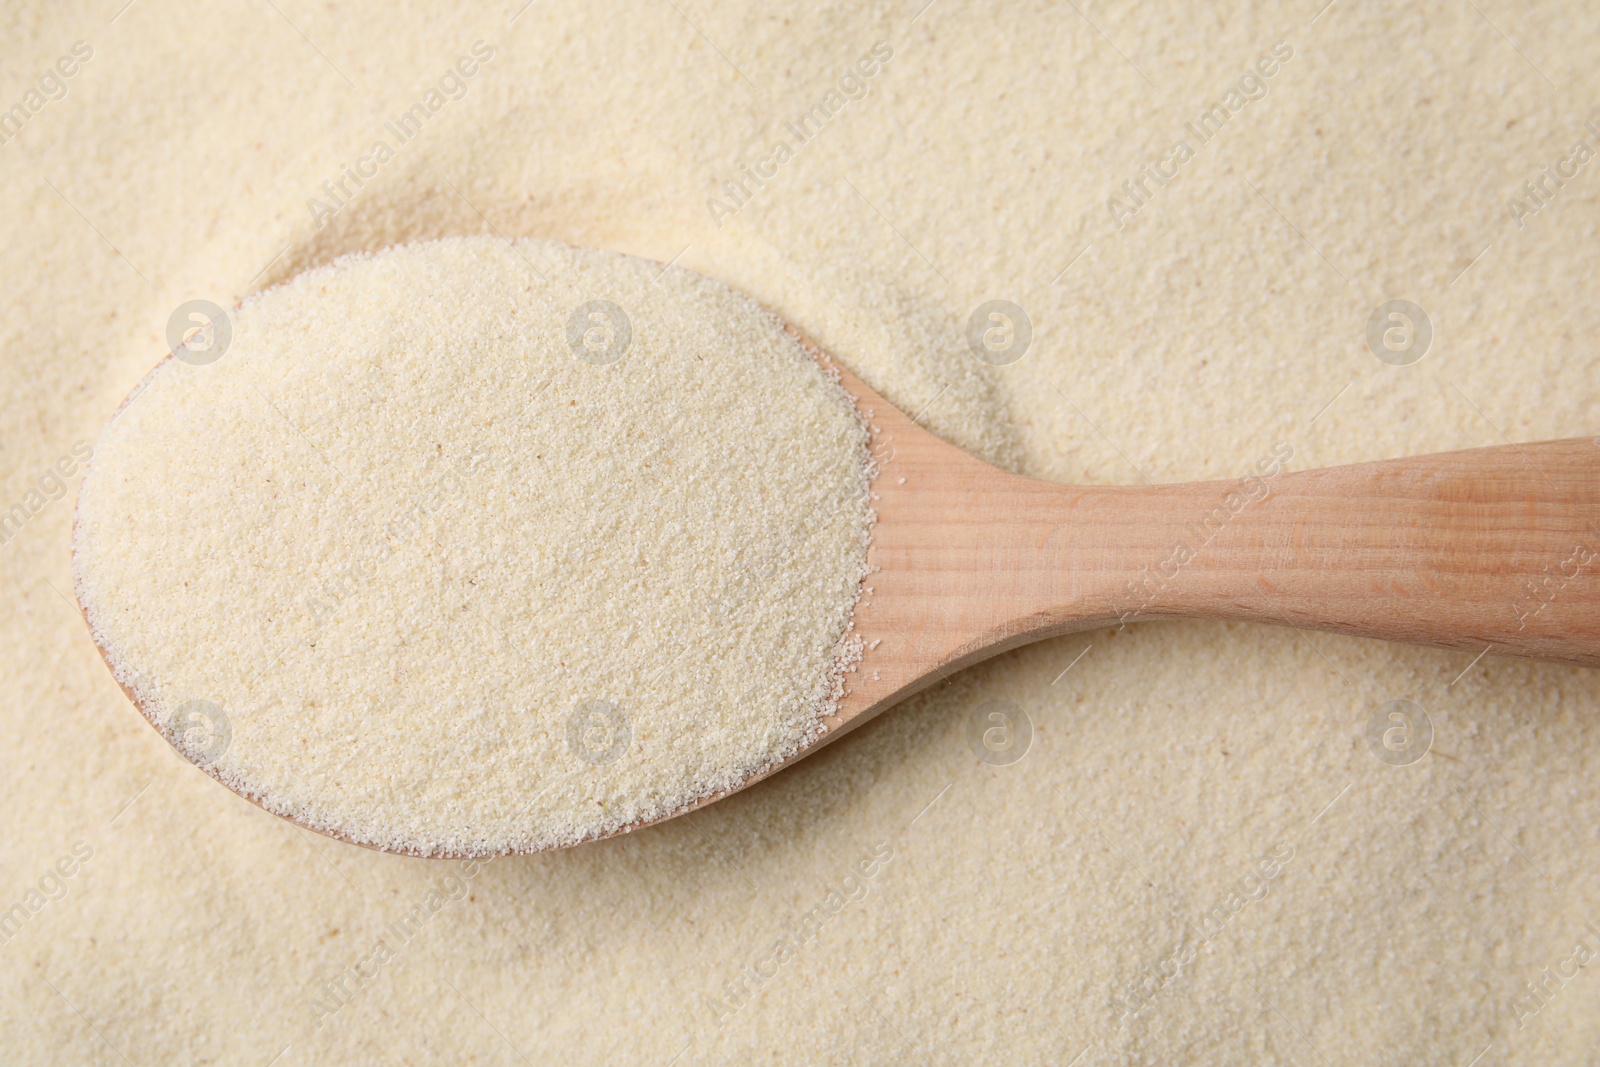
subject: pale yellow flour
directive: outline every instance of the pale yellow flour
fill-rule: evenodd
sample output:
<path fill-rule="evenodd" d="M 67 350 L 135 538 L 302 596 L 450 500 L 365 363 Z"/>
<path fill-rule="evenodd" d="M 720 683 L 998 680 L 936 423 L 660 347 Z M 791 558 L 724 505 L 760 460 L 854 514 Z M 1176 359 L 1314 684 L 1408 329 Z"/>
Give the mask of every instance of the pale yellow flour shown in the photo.
<path fill-rule="evenodd" d="M 146 714 L 186 755 L 268 809 L 355 842 L 418 854 L 484 854 L 564 845 L 665 815 L 764 769 L 815 737 L 861 641 L 847 632 L 864 573 L 870 517 L 866 431 L 848 395 L 776 320 L 746 297 L 694 273 L 612 253 L 483 237 L 433 241 L 343 258 L 251 299 L 212 331 L 203 356 L 191 340 L 146 379 L 101 436 L 80 495 L 74 544 L 77 593 L 114 673 Z"/>
<path fill-rule="evenodd" d="M 63 0 L 0 11 L 0 104 L 18 99 L 80 39 L 95 53 L 0 153 L 0 508 L 17 501 L 100 427 L 161 353 L 173 309 L 197 297 L 225 305 L 344 253 L 466 233 L 541 237 L 672 261 L 751 293 L 939 435 L 1022 473 L 1096 485 L 1238 476 L 1286 440 L 1298 468 L 1600 432 L 1600 171 L 1592 160 L 1520 218 L 1507 203 L 1572 153 L 1600 99 L 1600 11 L 1592 2 L 1231 0 L 1205 5 L 898 0 L 886 5 L 626 0 L 474 6 L 302 3 Z M 468 867 L 341 846 L 259 811 L 193 769 L 128 706 L 70 602 L 70 494 L 42 504 L 0 552 L 1 901 L 41 904 L 0 948 L 0 1058 L 23 1064 L 716 1064 L 943 1064 L 1588 1067 L 1600 1042 L 1600 971 L 1571 961 L 1600 909 L 1600 673 L 1259 626 L 1151 623 L 1050 641 L 961 674 L 758 786 L 698 813 L 617 840 Z M 1430 352 L 1408 367 L 1375 359 L 1365 334 L 1373 309 L 1396 298 L 1420 304 L 1435 326 Z M 1008 366 L 980 363 L 965 341 L 968 316 L 989 300 L 1015 301 L 1032 319 L 1032 347 Z M 1217 102 L 1229 121 L 1116 229 L 1109 205 Z M 1366 740 L 1373 712 L 1406 698 L 1431 716 L 1432 751 L 1410 766 L 1379 761 Z M 1032 749 L 1009 766 L 983 762 L 969 746 L 970 719 L 1000 700 L 1032 716 Z M 395 152 L 320 229 L 307 204 L 382 138 Z M 782 139 L 793 157 L 720 228 L 706 205 Z M 385 131 L 454 69 L 461 85 L 408 143 Z M 806 143 L 785 130 L 832 92 L 843 106 Z M 881 41 L 892 50 L 853 99 L 840 84 Z M 1265 90 L 1233 113 L 1223 101 L 1261 61 Z"/>

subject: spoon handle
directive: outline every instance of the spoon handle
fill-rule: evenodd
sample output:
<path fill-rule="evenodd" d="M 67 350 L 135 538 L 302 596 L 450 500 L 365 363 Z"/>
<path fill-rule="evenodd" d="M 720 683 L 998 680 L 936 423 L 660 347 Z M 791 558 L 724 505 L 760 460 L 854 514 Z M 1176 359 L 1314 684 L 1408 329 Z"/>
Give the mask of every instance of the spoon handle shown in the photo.
<path fill-rule="evenodd" d="M 869 418 L 876 466 L 872 497 L 878 517 L 868 554 L 869 574 L 851 625 L 863 655 L 826 727 L 830 738 L 963 667 L 1041 638 L 1159 618 L 1240 620 L 1600 668 L 1600 437 L 1506 445 L 1297 472 L 1282 469 L 1291 452 L 1281 444 L 1247 479 L 1183 484 L 1105 487 L 1054 483 L 1005 472 L 938 438 L 895 409 L 843 368 L 836 369 Z"/>
<path fill-rule="evenodd" d="M 1600 666 L 1600 447 L 1592 438 L 1475 449 L 1218 483 L 1136 488 L 1097 501 L 1087 511 L 1105 511 L 1105 534 L 1139 546 L 1113 554 L 1128 576 L 1108 590 L 1116 623 L 1163 615 L 1251 620 L 1412 643 L 1516 655 L 1576 665 Z"/>

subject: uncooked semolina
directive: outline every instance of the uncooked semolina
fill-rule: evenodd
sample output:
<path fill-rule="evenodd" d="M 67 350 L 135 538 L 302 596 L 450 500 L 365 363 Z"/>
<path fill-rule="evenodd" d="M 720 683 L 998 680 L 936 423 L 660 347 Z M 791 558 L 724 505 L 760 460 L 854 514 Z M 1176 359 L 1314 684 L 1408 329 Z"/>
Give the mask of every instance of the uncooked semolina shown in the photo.
<path fill-rule="evenodd" d="M 440 863 L 338 845 L 262 812 L 195 772 L 128 707 L 71 603 L 70 501 L 35 489 L 149 372 L 175 307 L 200 297 L 224 306 L 347 253 L 466 233 L 539 237 L 677 262 L 751 294 L 936 435 L 1017 474 L 1098 486 L 1235 478 L 1281 438 L 1299 469 L 1599 433 L 1600 165 L 1593 160 L 1520 226 L 1506 201 L 1569 156 L 1600 93 L 1600 6 L 1592 1 L 1176 4 L 940 3 L 287 4 L 15 1 L 0 22 L 0 100 L 9 104 L 82 38 L 95 56 L 0 152 L 0 508 L 33 511 L 0 552 L 0 912 L 31 900 L 22 930 L 0 921 L 0 1059 L 7 1065 L 639 1064 L 684 1067 L 952 1064 L 1592 1067 L 1600 1041 L 1600 964 L 1560 978 L 1600 904 L 1600 671 L 1256 625 L 1153 621 L 1039 642 L 954 674 L 753 789 L 625 838 L 483 864 Z M 1106 206 L 1282 38 L 1295 57 L 1119 230 Z M 1175 975 L 1170 961 L 1183 932 L 1284 841 L 1293 860 Z M 1415 765 L 1392 766 L 1368 749 L 1368 720 L 1395 699 L 1415 700 L 1432 717 L 1433 749 Z M 1364 331 L 1375 306 L 1413 300 L 1431 316 L 1433 347 L 1410 367 L 1375 359 Z M 1024 358 L 1002 367 L 976 359 L 965 334 L 972 310 L 999 298 L 1024 308 L 1034 333 Z M 968 724 L 1000 699 L 1031 716 L 1031 749 L 1004 768 L 973 755 Z M 497 54 L 403 146 L 385 131 L 482 38 Z M 824 128 L 788 133 L 880 39 L 895 53 Z M 782 141 L 799 150 L 719 228 L 706 206 Z M 308 205 L 347 165 L 363 182 L 320 228 Z M 789 953 L 795 934 L 853 871 L 862 891 Z M 79 840 L 94 851 L 52 894 L 34 893 Z M 329 450 L 304 476 L 355 480 L 354 458 Z M 361 160 L 379 137 L 398 150 L 375 177 Z M 894 854 L 869 880 L 856 865 L 883 841 Z M 1126 1018 L 1129 988 L 1153 995 Z"/>
<path fill-rule="evenodd" d="M 746 297 L 703 276 L 631 257 L 537 241 L 457 237 L 342 258 L 254 297 L 229 318 L 232 335 L 216 360 L 166 359 L 104 430 L 81 494 L 74 545 L 78 598 L 113 671 L 147 716 L 192 759 L 270 810 L 359 843 L 420 854 L 478 854 L 564 845 L 669 813 L 778 761 L 816 735 L 853 649 L 849 621 L 863 577 L 871 518 L 866 432 L 847 394 L 777 320 Z"/>

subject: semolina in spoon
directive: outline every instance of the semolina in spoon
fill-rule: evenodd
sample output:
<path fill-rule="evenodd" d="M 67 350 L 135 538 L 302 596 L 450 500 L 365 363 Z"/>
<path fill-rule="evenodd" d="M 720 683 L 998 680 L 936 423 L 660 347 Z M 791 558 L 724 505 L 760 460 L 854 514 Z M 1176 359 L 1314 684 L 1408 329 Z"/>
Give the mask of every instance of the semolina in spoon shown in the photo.
<path fill-rule="evenodd" d="M 136 707 L 186 758 L 261 807 L 346 842 L 428 857 L 541 851 L 631 831 L 697 808 L 761 780 L 957 669 L 1026 642 L 1089 628 L 1174 617 L 1256 621 L 1589 666 L 1600 665 L 1600 451 L 1589 439 L 1483 449 L 1291 474 L 1275 455 L 1241 481 L 1145 487 L 1067 487 L 1005 473 L 934 437 L 745 296 L 703 276 L 634 258 L 537 241 L 454 238 L 343 258 L 253 297 L 216 324 L 203 357 L 180 339 L 106 426 L 80 495 L 73 540 L 75 590 L 97 647 Z"/>

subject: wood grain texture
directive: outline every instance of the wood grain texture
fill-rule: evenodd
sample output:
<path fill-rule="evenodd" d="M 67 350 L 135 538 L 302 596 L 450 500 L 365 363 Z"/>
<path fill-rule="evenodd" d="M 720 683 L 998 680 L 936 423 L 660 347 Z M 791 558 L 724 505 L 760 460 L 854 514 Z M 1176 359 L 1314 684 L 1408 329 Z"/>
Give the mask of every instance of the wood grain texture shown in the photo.
<path fill-rule="evenodd" d="M 1083 487 L 1042 482 L 995 469 L 919 428 L 846 372 L 842 380 L 873 415 L 878 519 L 868 562 L 876 568 L 854 623 L 870 647 L 829 727 L 840 732 L 955 670 L 1017 645 L 1073 631 L 1159 618 L 1244 620 L 1592 667 L 1600 665 L 1600 447 L 1590 438 L 1485 448 L 1293 473 L 1275 459 L 1254 477 L 1230 481 L 1134 487 Z"/>

